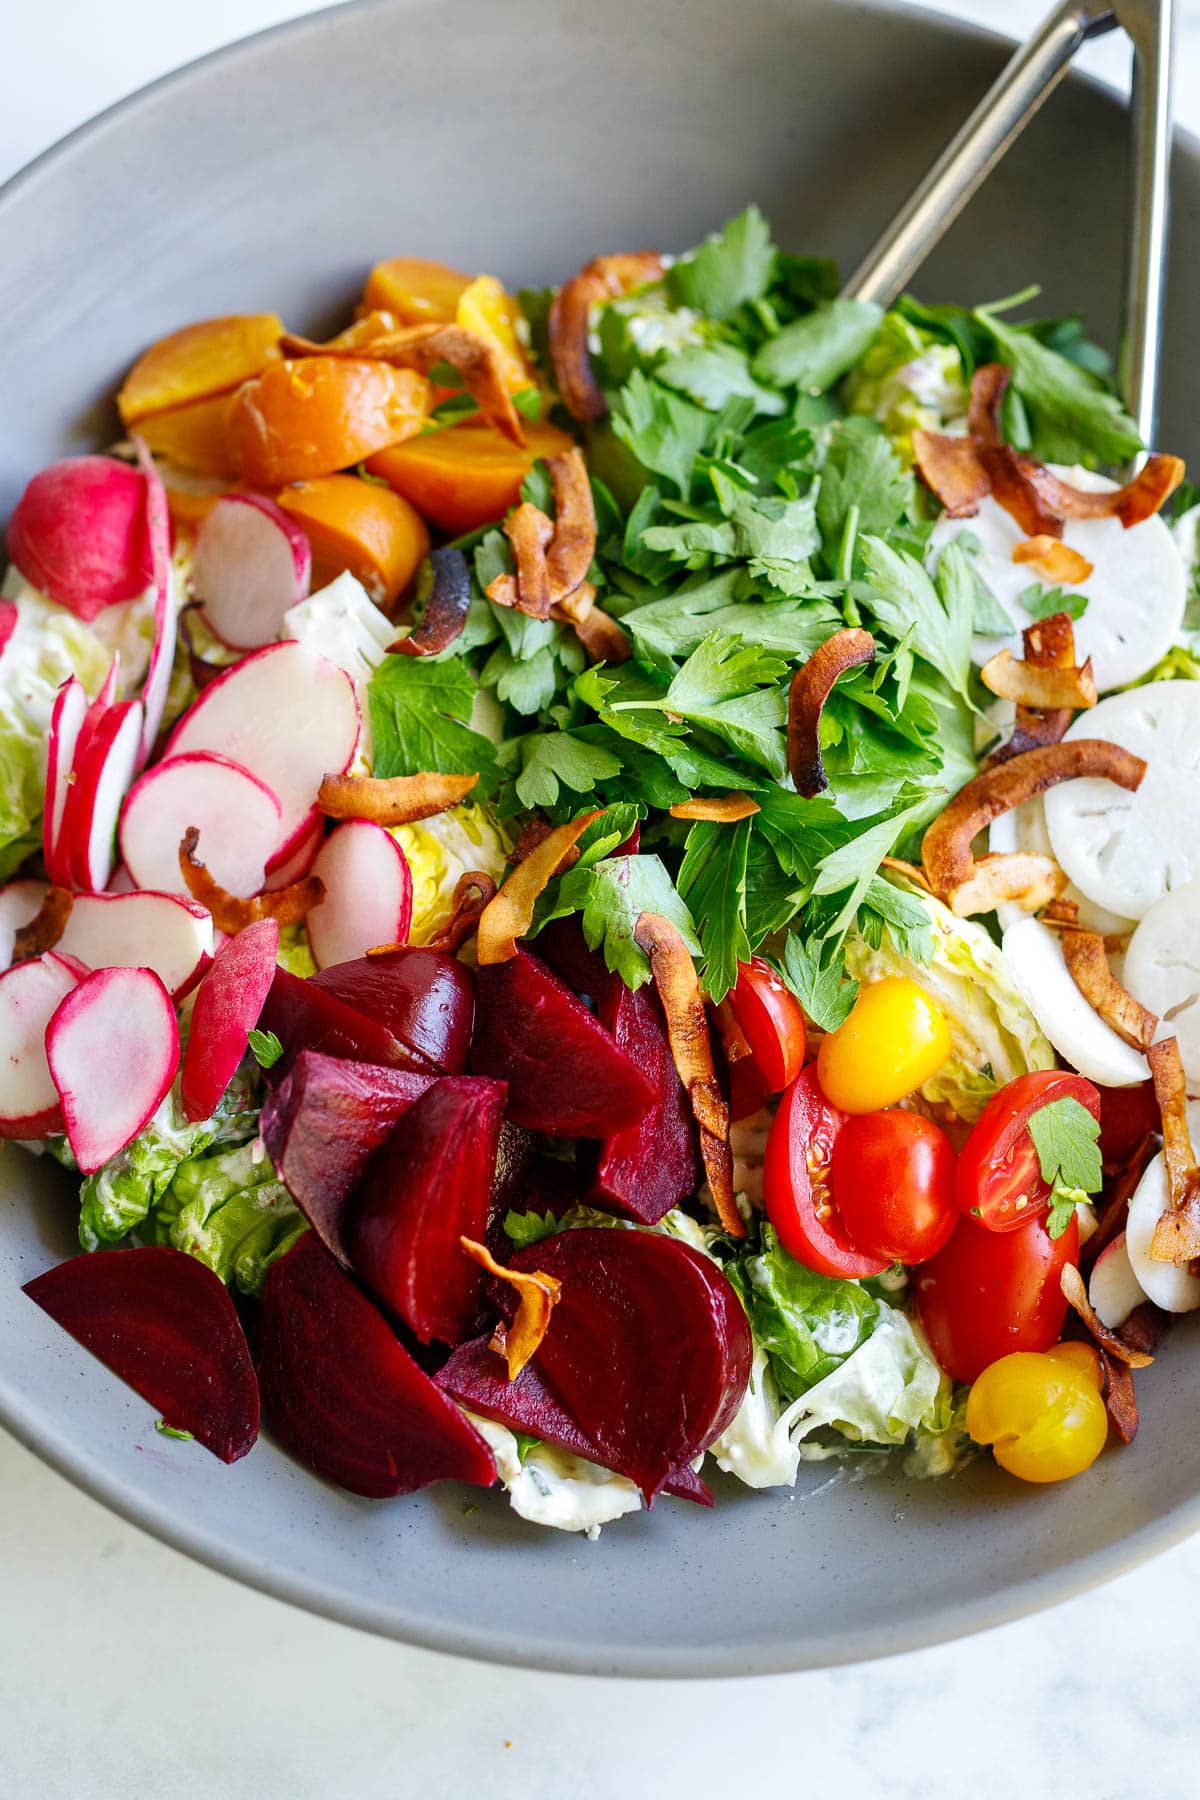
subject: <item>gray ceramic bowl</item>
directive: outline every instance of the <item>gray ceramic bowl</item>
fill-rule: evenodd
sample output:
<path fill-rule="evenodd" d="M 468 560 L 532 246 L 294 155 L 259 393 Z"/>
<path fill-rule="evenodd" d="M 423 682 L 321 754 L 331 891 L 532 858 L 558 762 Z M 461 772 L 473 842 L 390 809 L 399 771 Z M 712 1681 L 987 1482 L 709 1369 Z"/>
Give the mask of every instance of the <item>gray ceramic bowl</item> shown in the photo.
<path fill-rule="evenodd" d="M 404 251 L 494 271 L 512 283 L 560 279 L 598 250 L 652 244 L 679 249 L 755 197 L 789 246 L 856 259 L 999 67 L 1002 44 L 928 14 L 839 0 L 384 0 L 318 15 L 224 51 L 141 93 L 48 153 L 0 196 L 0 517 L 37 465 L 111 434 L 110 390 L 135 351 L 161 333 L 203 315 L 279 308 L 301 330 L 339 319 L 373 260 Z M 809 1470 L 794 1493 L 754 1494 L 723 1480 L 712 1514 L 668 1501 L 588 1542 L 522 1526 L 499 1498 L 451 1488 L 391 1503 L 366 1503 L 324 1486 L 265 1442 L 230 1470 L 195 1446 L 159 1438 L 149 1412 L 20 1294 L 20 1283 L 73 1249 L 74 1196 L 60 1176 L 11 1149 L 0 1154 L 0 1418 L 19 1438 L 118 1512 L 217 1568 L 335 1618 L 420 1644 L 542 1668 L 644 1675 L 718 1675 L 811 1667 L 896 1651 L 1007 1619 L 1096 1581 L 1190 1530 L 1200 1514 L 1200 1438 L 1190 1427 L 1200 1349 L 1183 1331 L 1140 1387 L 1144 1425 L 1135 1450 L 1108 1453 L 1083 1481 L 1039 1493 L 980 1466 L 952 1483 L 909 1486 L 890 1476 L 823 1489 L 829 1468 Z M 1125 128 L 1116 103 L 1078 80 L 1058 93 L 921 276 L 927 298 L 986 299 L 1041 280 L 1050 309 L 1086 305 L 1100 336 L 1114 337 L 1124 210 Z M 1200 371 L 1186 320 L 1200 262 L 1200 149 L 1179 148 L 1162 442 L 1199 453 Z"/>

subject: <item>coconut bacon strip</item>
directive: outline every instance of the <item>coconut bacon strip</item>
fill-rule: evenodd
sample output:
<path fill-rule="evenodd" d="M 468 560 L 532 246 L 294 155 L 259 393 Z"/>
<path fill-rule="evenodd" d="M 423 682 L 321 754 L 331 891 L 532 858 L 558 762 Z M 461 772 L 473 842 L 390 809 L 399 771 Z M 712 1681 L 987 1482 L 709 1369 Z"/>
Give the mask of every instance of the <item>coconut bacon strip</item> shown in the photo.
<path fill-rule="evenodd" d="M 818 739 L 822 710 L 839 676 L 851 669 L 872 663 L 876 654 L 875 640 L 867 631 L 855 628 L 844 628 L 833 633 L 795 673 L 790 684 L 787 726 L 787 762 L 797 793 L 810 799 L 824 790 L 828 783 Z"/>
<path fill-rule="evenodd" d="M 997 696 L 1015 701 L 1024 708 L 1039 711 L 1064 709 L 1069 711 L 1090 708 L 1096 704 L 1098 698 L 1090 657 L 1082 667 L 1046 666 L 1017 659 L 1005 648 L 985 662 L 980 671 L 982 682 Z"/>
<path fill-rule="evenodd" d="M 1066 887 L 1068 878 L 1051 857 L 1029 852 L 988 853 L 975 861 L 972 875 L 953 888 L 946 898 L 955 916 L 966 917 L 989 912 L 1004 903 L 1015 903 L 1028 913 L 1039 912 L 1056 901 Z"/>
<path fill-rule="evenodd" d="M 1013 370 L 1000 362 L 978 366 L 972 377 L 968 413 L 968 432 L 980 449 L 1001 447 L 1004 442 L 1001 420 L 1002 402 L 1011 382 Z"/>
<path fill-rule="evenodd" d="M 249 898 L 234 896 L 218 884 L 195 854 L 199 844 L 199 831 L 191 826 L 185 833 L 179 848 L 179 864 L 183 880 L 193 899 L 208 910 L 217 929 L 232 937 L 251 923 L 270 918 L 282 925 L 296 924 L 324 900 L 326 887 L 319 877 L 310 875 L 282 889 Z"/>
<path fill-rule="evenodd" d="M 650 251 L 611 254 L 597 257 L 562 286 L 551 307 L 548 325 L 550 354 L 559 393 L 569 413 L 580 422 L 604 417 L 607 407 L 591 366 L 588 337 L 591 307 L 659 279 L 664 271 L 661 253 Z"/>
<path fill-rule="evenodd" d="M 1170 454 L 1156 453 L 1150 456 L 1142 470 L 1125 486 L 1097 492 L 1078 490 L 1032 458 L 1018 457 L 1019 470 L 1048 511 L 1064 519 L 1090 519 L 1116 516 L 1127 529 L 1157 513 L 1182 481 L 1186 471 L 1183 460 Z"/>
<path fill-rule="evenodd" d="M 37 956 L 54 948 L 64 933 L 74 905 L 74 895 L 71 890 L 51 885 L 43 897 L 37 913 L 15 932 L 12 956 L 13 964 Z"/>
<path fill-rule="evenodd" d="M 481 966 L 510 960 L 516 955 L 518 939 L 527 933 L 532 922 L 536 901 L 585 830 L 600 814 L 603 809 L 595 809 L 566 824 L 550 830 L 518 863 L 480 915 L 477 934 L 477 960 Z"/>
<path fill-rule="evenodd" d="M 920 477 L 939 501 L 950 518 L 973 517 L 978 511 L 980 502 L 991 492 L 991 482 L 975 443 L 970 436 L 944 434 L 918 429 L 913 432 L 914 463 Z"/>
<path fill-rule="evenodd" d="M 1062 1270 L 1060 1281 L 1061 1290 L 1068 1304 L 1077 1315 L 1097 1345 L 1114 1358 L 1132 1368 L 1148 1367 L 1154 1360 L 1153 1356 L 1126 1343 L 1116 1332 L 1103 1325 L 1091 1305 L 1084 1280 L 1077 1266 L 1068 1263 Z"/>
<path fill-rule="evenodd" d="M 465 799 L 478 781 L 479 773 L 459 774 L 425 771 L 412 775 L 387 778 L 331 774 L 324 776 L 318 793 L 317 806 L 325 816 L 338 819 L 363 819 L 385 826 L 412 823 L 448 810 Z"/>
<path fill-rule="evenodd" d="M 1065 543 L 1057 536 L 1039 534 L 1025 539 L 1013 547 L 1012 560 L 1017 565 L 1028 565 L 1044 582 L 1074 585 L 1086 580 L 1093 572 L 1094 566 L 1082 553 Z"/>
<path fill-rule="evenodd" d="M 1027 667 L 1045 669 L 1072 669 L 1077 665 L 1073 628 L 1069 614 L 1062 611 L 1025 628 L 1023 634 L 1024 662 Z M 1026 750 L 1060 742 L 1071 722 L 1073 712 L 1067 707 L 1041 710 L 1018 703 L 1015 724 L 1009 740 L 992 754 L 989 762 L 993 764 L 1008 760 Z"/>
<path fill-rule="evenodd" d="M 760 804 L 745 792 L 735 791 L 719 797 L 696 797 L 669 807 L 669 815 L 677 819 L 718 823 L 734 823 L 761 812 Z"/>
<path fill-rule="evenodd" d="M 465 555 L 459 549 L 447 547 L 431 552 L 429 558 L 433 579 L 420 622 L 408 635 L 400 638 L 389 646 L 389 652 L 414 656 L 436 655 L 461 636 L 468 613 L 471 594 L 471 575 Z"/>
<path fill-rule="evenodd" d="M 717 1081 L 707 1018 L 694 963 L 676 927 L 660 915 L 645 911 L 640 914 L 634 932 L 635 941 L 647 956 L 667 1023 L 669 1041 L 676 1070 L 688 1096 L 697 1125 L 708 1183 L 721 1225 L 729 1235 L 741 1239 L 747 1232 L 734 1200 L 732 1155 L 729 1140 L 729 1110 Z"/>
<path fill-rule="evenodd" d="M 1156 1225 L 1149 1253 L 1156 1260 L 1179 1265 L 1190 1263 L 1200 1256 L 1200 1177 L 1190 1137 L 1186 1106 L 1186 1081 L 1177 1039 L 1173 1036 L 1149 1047 L 1147 1053 L 1162 1121 L 1163 1149 L 1169 1203 Z"/>
<path fill-rule="evenodd" d="M 461 1235 L 460 1248 L 487 1273 L 511 1285 L 519 1297 L 514 1318 L 509 1325 L 497 1325 L 487 1348 L 506 1359 L 509 1382 L 514 1381 L 539 1347 L 549 1326 L 553 1309 L 561 1295 L 561 1280 L 542 1271 L 517 1271 L 500 1264 L 483 1244 Z"/>
<path fill-rule="evenodd" d="M 1110 968 L 1103 937 L 1092 932 L 1066 928 L 1060 937 L 1063 956 L 1076 987 L 1105 1023 L 1130 1046 L 1145 1053 L 1149 1049 L 1158 1025 L 1157 1016 L 1147 1010 L 1117 980 Z"/>
<path fill-rule="evenodd" d="M 934 892 L 956 911 L 955 893 L 974 880 L 979 871 L 971 852 L 972 840 L 999 816 L 1063 781 L 1080 778 L 1106 778 L 1129 791 L 1136 791 L 1147 769 L 1144 760 L 1105 740 L 1081 739 L 1033 749 L 986 769 L 965 785 L 927 829 L 922 842 L 922 863 Z"/>

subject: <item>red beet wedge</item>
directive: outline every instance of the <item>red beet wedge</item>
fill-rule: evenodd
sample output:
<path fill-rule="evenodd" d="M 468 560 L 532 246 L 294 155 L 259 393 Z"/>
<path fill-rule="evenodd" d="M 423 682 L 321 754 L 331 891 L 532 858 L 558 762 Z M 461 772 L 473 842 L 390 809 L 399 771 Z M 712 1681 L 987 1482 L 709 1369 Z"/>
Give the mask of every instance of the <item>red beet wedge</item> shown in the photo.
<path fill-rule="evenodd" d="M 122 1249 L 74 1257 L 27 1283 L 23 1291 L 73 1337 L 146 1400 L 172 1428 L 188 1432 L 224 1462 L 233 1463 L 253 1448 L 259 1429 L 259 1390 L 245 1337 L 226 1288 L 218 1276 L 188 1254 L 170 1247 Z"/>
<path fill-rule="evenodd" d="M 304 979 L 278 968 L 260 1017 L 260 1029 L 273 1032 L 284 1046 L 284 1054 L 271 1070 L 268 1079 L 274 1083 L 284 1078 L 299 1052 L 309 1048 L 332 1057 L 434 1073 L 423 1059 L 419 1059 L 384 1026 L 318 986 L 315 978 Z"/>
<path fill-rule="evenodd" d="M 649 986 L 634 990 L 615 979 L 598 999 L 598 1016 L 617 1044 L 650 1082 L 656 1095 L 653 1104 L 635 1123 L 603 1140 L 587 1197 L 589 1204 L 647 1224 L 655 1224 L 666 1212 L 697 1192 L 704 1178 L 696 1129 L 688 1096 L 676 1072 L 660 1004 Z"/>
<path fill-rule="evenodd" d="M 258 1359 L 265 1407 L 274 1432 L 286 1449 L 321 1475 L 356 1494 L 378 1499 L 407 1493 L 444 1479 L 457 1479 L 487 1487 L 495 1478 L 494 1462 L 484 1441 L 452 1402 L 414 1362 L 379 1313 L 310 1232 L 268 1271 L 259 1312 Z"/>
<path fill-rule="evenodd" d="M 581 1430 L 540 1378 L 534 1362 L 527 1363 L 513 1382 L 508 1381 L 504 1358 L 489 1348 L 486 1334 L 464 1344 L 454 1351 L 436 1377 L 438 1384 L 460 1404 L 517 1432 L 533 1436 L 595 1463 L 604 1462 L 597 1445 Z M 666 1480 L 663 1492 L 711 1507 L 712 1493 L 690 1465 L 685 1465 Z"/>
<path fill-rule="evenodd" d="M 421 947 L 404 947 L 383 955 L 365 956 L 325 968 L 312 978 L 312 985 L 380 1025 L 410 1051 L 414 1065 L 441 1074 L 460 1074 L 467 1068 L 475 1006 L 472 970 L 447 952 Z"/>
<path fill-rule="evenodd" d="M 650 1082 L 581 1001 L 538 958 L 521 949 L 511 960 L 482 967 L 478 972 L 478 1010 L 471 1066 L 478 1072 L 508 1081 L 508 1117 L 518 1124 L 554 1136 L 603 1137 L 635 1123 L 654 1103 L 656 1095 Z"/>
<path fill-rule="evenodd" d="M 288 1075 L 269 1095 L 261 1112 L 260 1131 L 277 1173 L 328 1249 L 347 1267 L 350 1261 L 343 1234 L 345 1206 L 373 1154 L 384 1144 L 401 1116 L 437 1081 L 436 1076 L 341 1059 L 307 1049 L 298 1055 Z"/>
<path fill-rule="evenodd" d="M 403 1116 L 382 1148 L 376 1153 L 349 1208 L 346 1235 L 352 1266 L 423 1342 L 458 1343 L 478 1327 L 482 1270 L 461 1250 L 460 1237 L 481 1238 L 485 1231 L 495 1173 L 497 1146 L 506 1093 L 504 1083 L 480 1077 L 461 1076 L 439 1079 Z"/>
<path fill-rule="evenodd" d="M 599 1451 L 598 1461 L 635 1481 L 649 1503 L 673 1471 L 693 1460 L 729 1424 L 745 1392 L 751 1365 L 751 1340 L 747 1318 L 730 1284 L 711 1259 L 675 1239 L 650 1232 L 587 1228 L 562 1232 L 513 1255 L 513 1268 L 542 1271 L 560 1279 L 563 1289 L 535 1358 L 539 1374 Z"/>

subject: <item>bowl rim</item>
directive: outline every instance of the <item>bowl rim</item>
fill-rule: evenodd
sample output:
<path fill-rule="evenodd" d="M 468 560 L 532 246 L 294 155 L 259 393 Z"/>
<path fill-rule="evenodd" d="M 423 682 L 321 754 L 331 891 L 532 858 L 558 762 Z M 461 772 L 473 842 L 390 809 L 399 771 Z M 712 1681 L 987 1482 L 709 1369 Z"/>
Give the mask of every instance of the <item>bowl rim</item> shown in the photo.
<path fill-rule="evenodd" d="M 1047 1609 L 1127 1572 L 1181 1542 L 1200 1528 L 1200 1490 L 1116 1541 L 995 1592 L 946 1604 L 904 1624 L 885 1623 L 824 1635 L 814 1654 L 800 1637 L 790 1643 L 731 1647 L 696 1642 L 685 1650 L 627 1644 L 613 1651 L 462 1623 L 445 1626 L 423 1614 L 408 1615 L 401 1603 L 352 1598 L 327 1581 L 252 1556 L 123 1483 L 38 1416 L 38 1412 L 0 1370 L 0 1422 L 20 1444 L 85 1493 L 131 1524 L 212 1570 L 277 1600 L 374 1635 L 440 1653 L 549 1673 L 640 1679 L 724 1679 L 810 1671 L 889 1658 L 990 1630 Z M 283 36 L 318 32 L 336 16 L 419 4 L 419 0 L 337 0 L 235 39 L 154 78 L 73 128 L 0 183 L 0 232 L 7 205 L 56 168 L 81 142 L 90 141 L 203 70 L 240 57 L 249 47 Z M 907 0 L 855 0 L 862 10 L 909 14 L 948 37 L 1005 52 L 1015 44 L 1009 35 Z M 1085 71 L 1072 69 L 1066 79 L 1111 99 L 1116 90 Z M 1200 160 L 1200 136 L 1176 124 L 1172 146 Z"/>

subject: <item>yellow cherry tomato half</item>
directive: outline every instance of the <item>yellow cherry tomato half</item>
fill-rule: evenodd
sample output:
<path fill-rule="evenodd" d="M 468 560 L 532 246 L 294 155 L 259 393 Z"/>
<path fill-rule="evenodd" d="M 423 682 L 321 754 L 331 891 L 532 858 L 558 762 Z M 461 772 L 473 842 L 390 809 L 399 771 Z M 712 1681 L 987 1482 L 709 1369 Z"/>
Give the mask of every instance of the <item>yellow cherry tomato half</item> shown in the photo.
<path fill-rule="evenodd" d="M 916 983 L 904 977 L 889 977 L 864 985 L 846 1021 L 822 1041 L 818 1054 L 818 1072 L 822 1090 L 834 1107 L 850 1114 L 870 1113 L 892 1105 L 917 1089 L 946 1061 L 951 1051 L 951 1033 L 945 1016 Z"/>
<path fill-rule="evenodd" d="M 1102 1393 L 1102 1373 L 1098 1355 L 1089 1345 L 1068 1342 L 1043 1353 L 1019 1352 L 1005 1356 L 987 1367 L 973 1384 L 967 1401 L 966 1422 L 969 1435 L 978 1443 L 990 1445 L 996 1460 L 1007 1472 L 1029 1483 L 1050 1483 L 1083 1473 L 1097 1459 L 1107 1440 L 1108 1420 Z"/>

